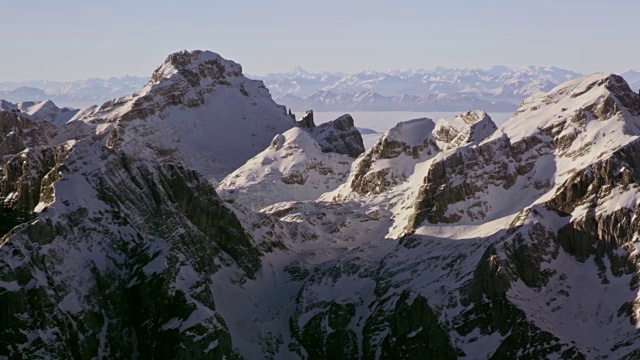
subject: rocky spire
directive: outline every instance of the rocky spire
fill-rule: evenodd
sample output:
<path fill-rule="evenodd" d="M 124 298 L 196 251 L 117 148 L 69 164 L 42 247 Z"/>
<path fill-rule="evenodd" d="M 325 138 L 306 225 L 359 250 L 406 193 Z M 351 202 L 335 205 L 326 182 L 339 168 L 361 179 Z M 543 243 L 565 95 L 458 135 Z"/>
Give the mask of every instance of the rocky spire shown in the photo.
<path fill-rule="evenodd" d="M 306 128 L 312 128 L 316 127 L 314 120 L 314 115 L 313 110 L 308 110 L 298 122 L 297 120 L 297 124 L 299 127 Z"/>

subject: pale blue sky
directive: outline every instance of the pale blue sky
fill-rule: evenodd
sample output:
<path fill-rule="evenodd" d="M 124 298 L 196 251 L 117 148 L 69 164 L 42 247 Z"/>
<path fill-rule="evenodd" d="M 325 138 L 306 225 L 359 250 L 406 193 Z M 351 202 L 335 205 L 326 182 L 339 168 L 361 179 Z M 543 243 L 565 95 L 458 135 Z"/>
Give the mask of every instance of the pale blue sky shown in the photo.
<path fill-rule="evenodd" d="M 640 69 L 640 1 L 620 0 L 615 2 L 562 0 L 498 1 L 445 0 L 441 1 L 351 1 L 347 0 L 301 1 L 286 0 L 262 1 L 200 1 L 194 0 L 156 1 L 114 0 L 98 2 L 83 0 L 6 0 L 0 5 L 1 19 L 0 81 L 42 79 L 63 80 L 126 75 L 148 75 L 169 53 L 184 49 L 208 49 L 241 63 L 245 71 L 254 74 L 289 70 L 297 64 L 308 70 L 347 71 L 444 67 L 486 67 L 498 64 L 513 66 L 536 65 L 553 65 L 583 72 L 618 72 L 631 68 Z"/>

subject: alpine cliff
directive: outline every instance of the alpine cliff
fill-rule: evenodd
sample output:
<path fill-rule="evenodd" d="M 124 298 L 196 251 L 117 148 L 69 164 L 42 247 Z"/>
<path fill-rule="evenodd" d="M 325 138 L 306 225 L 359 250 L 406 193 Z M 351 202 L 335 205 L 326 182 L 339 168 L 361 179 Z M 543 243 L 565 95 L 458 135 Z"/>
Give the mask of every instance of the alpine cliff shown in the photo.
<path fill-rule="evenodd" d="M 239 65 L 210 52 L 194 51 L 171 54 L 140 92 L 76 112 L 68 122 L 57 121 L 62 111 L 51 104 L 1 104 L 0 121 L 0 358 L 298 359 L 635 359 L 639 357 L 640 219 L 640 98 L 619 75 L 598 74 L 577 78 L 527 98 L 507 122 L 498 127 L 484 110 L 470 110 L 448 119 L 415 119 L 398 123 L 367 150 L 350 114 L 317 126 L 310 111 L 297 122 L 272 100 L 263 83 L 245 78 Z"/>

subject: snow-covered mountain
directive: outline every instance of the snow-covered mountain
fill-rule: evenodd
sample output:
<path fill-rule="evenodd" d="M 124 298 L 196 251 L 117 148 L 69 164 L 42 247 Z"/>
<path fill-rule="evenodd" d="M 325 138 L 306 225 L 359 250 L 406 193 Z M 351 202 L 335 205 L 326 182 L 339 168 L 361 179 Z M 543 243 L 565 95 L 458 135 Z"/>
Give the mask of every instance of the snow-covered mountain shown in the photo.
<path fill-rule="evenodd" d="M 299 122 L 300 126 L 291 129 L 281 134 L 276 135 L 268 148 L 247 162 L 227 177 L 218 187 L 218 191 L 233 194 L 234 199 L 255 210 L 280 202 L 314 200 L 324 193 L 333 190 L 346 181 L 353 159 L 365 151 L 363 141 L 359 131 L 355 128 L 353 118 L 349 115 L 344 115 L 332 121 L 316 126 L 313 120 L 313 113 L 309 112 Z"/>
<path fill-rule="evenodd" d="M 248 75 L 249 78 L 262 79 L 278 102 L 297 111 L 312 109 L 319 111 L 461 111 L 480 108 L 489 111 L 513 111 L 522 100 L 538 91 L 548 91 L 560 83 L 581 76 L 579 73 L 555 67 L 528 66 L 521 68 L 511 68 L 504 66 L 494 66 L 488 69 L 455 69 L 445 68 L 379 71 L 371 70 L 351 74 L 332 72 L 313 73 L 297 67 L 288 72 L 259 75 Z M 66 82 L 41 80 L 16 82 L 0 82 L 0 99 L 15 102 L 33 102 L 49 100 L 66 107 L 81 108 L 97 104 L 138 91 L 149 81 L 147 77 L 124 76 L 105 79 L 95 78 Z M 633 69 L 620 74 L 628 82 L 632 89 L 640 88 L 640 74 Z"/>
<path fill-rule="evenodd" d="M 628 83 L 632 90 L 640 91 L 640 86 L 640 71 L 632 70 L 628 70 L 620 74 Z"/>
<path fill-rule="evenodd" d="M 290 71 L 285 73 L 270 73 L 263 76 L 255 75 L 249 75 L 249 77 L 263 80 L 270 90 L 276 99 L 287 94 L 293 95 L 301 97 L 307 96 L 315 92 L 324 87 L 333 85 L 342 78 L 346 74 L 325 72 L 317 73 L 311 73 L 306 71 L 300 67 L 296 67 Z"/>
<path fill-rule="evenodd" d="M 0 321 L 0 358 L 143 358 L 470 359 L 636 359 L 640 354 L 638 319 L 640 266 L 637 243 L 640 236 L 640 97 L 619 75 L 595 74 L 565 82 L 545 93 L 538 93 L 524 100 L 512 118 L 498 128 L 484 110 L 467 111 L 448 119 L 415 119 L 402 122 L 385 133 L 372 148 L 365 150 L 354 119 L 348 114 L 316 127 L 311 112 L 296 121 L 271 99 L 263 83 L 245 78 L 239 65 L 210 52 L 193 51 L 171 54 L 140 92 L 81 111 L 61 126 L 22 110 L 32 106 L 5 104 L 0 111 Z"/>
<path fill-rule="evenodd" d="M 221 179 L 267 146 L 275 135 L 286 130 L 294 125 L 294 120 L 286 113 L 286 109 L 274 102 L 262 82 L 244 77 L 239 64 L 222 58 L 215 53 L 194 51 L 171 54 L 154 72 L 148 84 L 139 92 L 82 110 L 69 123 L 69 127 L 90 128 L 107 146 L 125 149 L 137 157 L 153 156 L 168 162 L 178 163 L 197 170 L 209 179 Z"/>
<path fill-rule="evenodd" d="M 560 83 L 581 76 L 575 72 L 554 67 L 544 67 L 530 66 L 516 69 L 503 66 L 495 66 L 488 69 L 450 69 L 446 68 L 380 71 L 370 70 L 352 74 L 309 73 L 299 68 L 287 73 L 268 74 L 260 77 L 271 90 L 277 101 L 297 111 L 310 108 L 329 111 L 375 110 L 428 111 L 463 111 L 475 108 L 497 111 L 513 111 L 520 101 L 538 91 L 548 91 Z"/>
<path fill-rule="evenodd" d="M 337 93 L 329 90 L 320 90 L 304 98 L 300 98 L 293 95 L 286 95 L 276 100 L 292 109 L 314 109 L 318 111 L 372 111 L 410 111 L 423 112 L 444 111 L 449 112 L 480 108 L 496 112 L 513 112 L 517 107 L 515 103 L 502 100 L 482 100 L 476 97 L 465 94 L 452 94 L 434 93 L 424 96 L 411 95 L 391 96 L 383 96 L 371 90 L 360 92 Z"/>
<path fill-rule="evenodd" d="M 281 248 L 263 256 L 263 270 L 258 279 L 241 288 L 219 285 L 220 291 L 234 294 L 234 301 L 219 306 L 234 319 L 228 326 L 249 359 L 269 349 L 276 357 L 345 358 L 578 358 L 595 359 L 604 356 L 632 359 L 640 353 L 636 339 L 638 272 L 635 217 L 638 207 L 637 161 L 640 137 L 640 98 L 619 76 L 598 74 L 562 84 L 550 92 L 529 98 L 509 121 L 498 129 L 485 112 L 468 112 L 452 119 L 419 119 L 399 124 L 353 162 L 348 181 L 314 201 L 283 200 L 263 194 L 262 200 L 275 199 L 275 203 L 259 210 L 246 208 L 239 194 L 221 194 L 235 204 L 237 214 L 252 230 L 254 237 L 282 242 Z M 263 345 L 250 342 L 263 337 Z"/>
<path fill-rule="evenodd" d="M 10 111 L 19 113 L 24 116 L 34 119 L 46 121 L 56 125 L 61 125 L 72 119 L 79 111 L 78 109 L 73 109 L 64 107 L 60 108 L 51 101 L 47 100 L 34 102 L 23 102 L 15 104 L 0 99 L 0 110 Z"/>
<path fill-rule="evenodd" d="M 78 112 L 73 119 L 59 126 L 30 109 L 54 109 L 52 104 L 3 104 L 0 116 L 2 170 L 0 174 L 0 245 L 0 306 L 2 310 L 0 358 L 137 357 L 149 358 L 232 357 L 236 354 L 225 324 L 215 309 L 210 276 L 223 267 L 237 270 L 237 279 L 255 277 L 261 250 L 249 243 L 250 239 L 234 214 L 224 206 L 207 177 L 223 175 L 223 169 L 236 167 L 268 145 L 274 135 L 296 125 L 283 107 L 274 103 L 261 82 L 244 78 L 239 65 L 210 52 L 194 51 L 171 54 L 157 69 L 143 91 Z"/>
<path fill-rule="evenodd" d="M 95 78 L 73 81 L 49 81 L 43 80 L 12 82 L 0 82 L 0 98 L 15 102 L 52 100 L 56 103 L 66 107 L 80 108 L 105 102 L 110 99 L 120 97 L 139 90 L 149 81 L 148 77 L 125 76 L 105 79 Z"/>

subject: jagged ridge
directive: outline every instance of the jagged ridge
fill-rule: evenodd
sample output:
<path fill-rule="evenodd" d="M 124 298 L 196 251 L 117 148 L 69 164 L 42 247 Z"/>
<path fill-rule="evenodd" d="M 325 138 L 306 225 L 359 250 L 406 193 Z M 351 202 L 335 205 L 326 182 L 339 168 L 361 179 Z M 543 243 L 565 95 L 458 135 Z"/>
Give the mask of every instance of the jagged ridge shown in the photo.
<path fill-rule="evenodd" d="M 6 356 L 118 356 L 136 351 L 144 357 L 187 357 L 205 354 L 213 357 L 384 358 L 395 356 L 418 359 L 425 354 L 443 358 L 597 358 L 605 355 L 630 359 L 637 357 L 638 279 L 637 221 L 640 97 L 615 75 L 594 75 L 564 84 L 547 93 L 528 98 L 508 122 L 499 129 L 483 111 L 468 112 L 451 119 L 418 119 L 402 123 L 387 132 L 371 150 L 350 156 L 349 144 L 358 144 L 351 117 L 342 117 L 331 124 L 293 128 L 270 137 L 260 152 L 219 185 L 226 207 L 202 175 L 210 167 L 169 164 L 181 159 L 163 154 L 164 146 L 149 152 L 132 135 L 152 132 L 175 111 L 192 111 L 183 103 L 170 104 L 147 117 L 128 110 L 145 108 L 140 94 L 82 115 L 59 129 L 9 111 L 2 135 L 15 138 L 4 157 L 2 203 L 26 205 L 32 212 L 2 238 L 0 276 L 3 335 L 10 345 L 0 348 Z M 218 57 L 181 53 L 158 69 L 159 77 L 150 83 L 147 95 L 162 90 L 153 101 L 169 101 L 172 85 L 183 99 L 198 99 L 198 87 L 191 89 L 189 71 L 201 77 L 197 84 L 212 83 L 215 90 L 202 96 L 205 102 L 240 96 L 241 76 L 212 76 Z M 322 166 L 306 168 L 311 159 Z M 290 128 L 294 120 L 282 111 Z M 257 194 L 263 203 L 251 206 Z M 42 310 L 59 303 L 50 314 Z M 30 343 L 25 331 L 39 340 Z"/>

